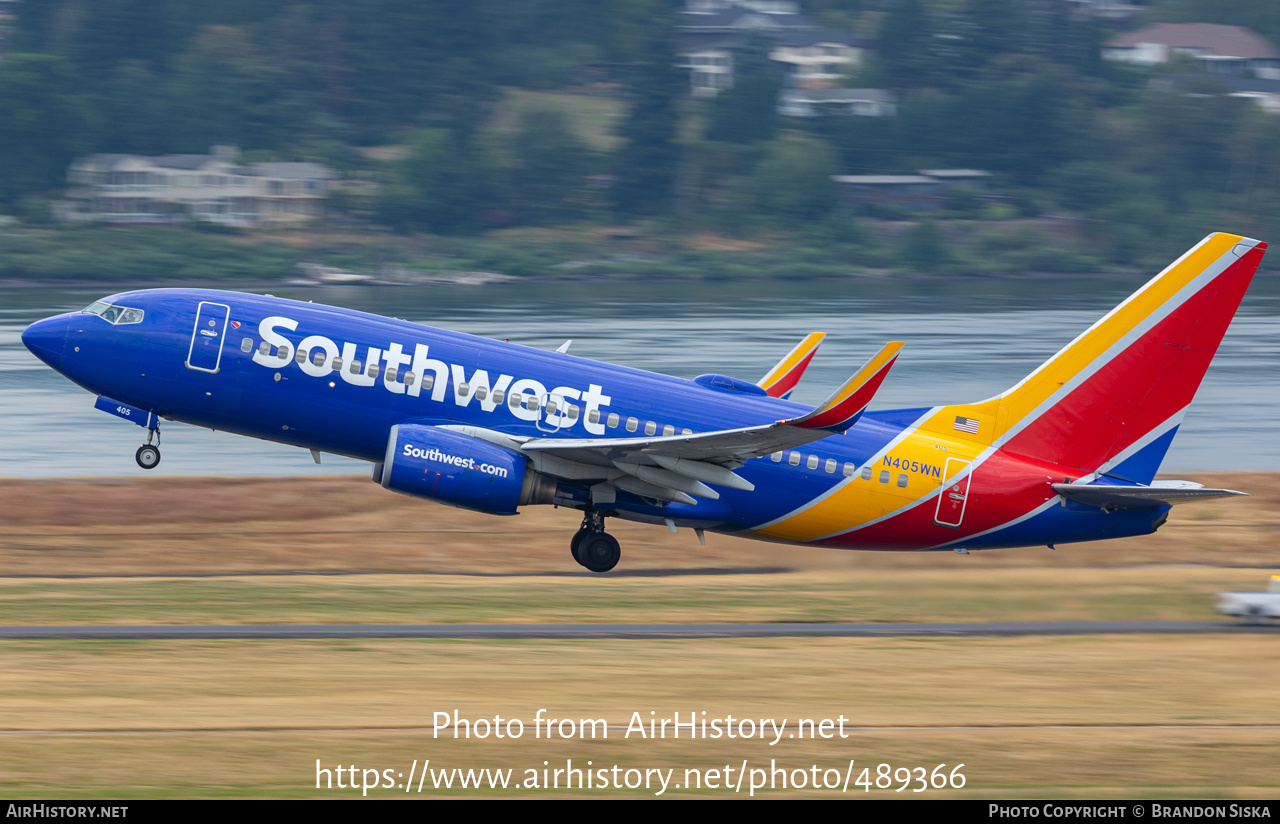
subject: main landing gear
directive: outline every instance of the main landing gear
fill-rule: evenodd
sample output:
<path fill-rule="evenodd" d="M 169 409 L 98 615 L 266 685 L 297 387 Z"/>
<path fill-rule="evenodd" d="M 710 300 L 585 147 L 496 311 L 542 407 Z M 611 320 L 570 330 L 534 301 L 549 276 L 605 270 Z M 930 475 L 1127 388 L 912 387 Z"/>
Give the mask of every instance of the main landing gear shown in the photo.
<path fill-rule="evenodd" d="M 141 468 L 150 470 L 155 468 L 161 460 L 159 445 L 160 440 L 158 427 L 148 430 L 147 442 L 139 447 L 135 454 L 135 460 Z M 154 437 L 155 445 L 151 444 Z"/>
<path fill-rule="evenodd" d="M 620 545 L 616 539 L 604 531 L 604 516 L 593 509 L 588 507 L 581 526 L 571 539 L 570 547 L 574 560 L 592 572 L 606 572 L 614 568 L 620 559 Z"/>

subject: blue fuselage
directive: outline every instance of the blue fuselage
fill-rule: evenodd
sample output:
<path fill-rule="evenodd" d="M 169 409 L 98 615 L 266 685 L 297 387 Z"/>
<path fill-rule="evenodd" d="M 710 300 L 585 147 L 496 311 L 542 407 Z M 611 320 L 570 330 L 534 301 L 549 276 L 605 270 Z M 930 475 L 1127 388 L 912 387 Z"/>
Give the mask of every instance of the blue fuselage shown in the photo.
<path fill-rule="evenodd" d="M 65 314 L 32 325 L 23 340 L 42 359 L 88 391 L 173 420 L 378 463 L 384 459 L 392 426 L 408 423 L 467 425 L 516 436 L 578 439 L 708 432 L 775 422 L 804 413 L 809 407 L 738 388 L 676 378 L 355 311 L 267 296 L 199 289 L 158 289 L 120 293 L 103 301 L 142 310 L 141 322 L 122 324 L 86 312 Z M 768 456 L 747 461 L 736 473 L 755 485 L 755 492 L 723 488 L 718 500 L 699 500 L 696 504 L 662 503 L 620 493 L 617 503 L 619 514 L 643 520 L 672 520 L 724 531 L 752 530 L 820 498 L 881 454 L 925 409 L 865 414 L 852 429 L 805 446 L 800 462 Z M 1044 536 L 1018 533 L 1019 544 L 1149 532 L 1154 513 L 1100 515 L 1073 507 L 1054 514 Z M 939 467 L 917 462 L 908 473 L 913 484 L 940 485 Z M 535 408 L 508 402 L 514 393 L 538 398 Z M 1068 517 L 1077 516 L 1061 538 Z M 407 372 L 417 380 L 406 387 Z"/>

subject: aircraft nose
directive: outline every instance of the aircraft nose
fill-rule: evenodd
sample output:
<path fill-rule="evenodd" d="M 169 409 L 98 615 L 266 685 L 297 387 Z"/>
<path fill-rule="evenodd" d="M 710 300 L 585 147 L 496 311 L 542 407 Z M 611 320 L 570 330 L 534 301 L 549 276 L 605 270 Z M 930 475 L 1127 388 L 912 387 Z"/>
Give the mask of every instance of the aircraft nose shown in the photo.
<path fill-rule="evenodd" d="M 57 370 L 61 370 L 65 343 L 69 327 L 69 321 L 64 314 L 38 321 L 27 327 L 22 334 L 22 342 L 31 352 L 47 364 Z"/>

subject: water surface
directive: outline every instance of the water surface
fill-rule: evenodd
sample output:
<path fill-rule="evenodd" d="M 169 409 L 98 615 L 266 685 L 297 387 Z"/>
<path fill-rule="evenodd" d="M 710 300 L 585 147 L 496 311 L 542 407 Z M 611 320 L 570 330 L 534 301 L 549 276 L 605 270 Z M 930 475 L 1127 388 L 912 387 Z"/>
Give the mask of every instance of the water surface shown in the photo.
<path fill-rule="evenodd" d="M 441 327 L 552 349 L 571 338 L 573 354 L 685 377 L 713 371 L 755 381 L 808 331 L 825 331 L 829 335 L 793 398 L 815 405 L 890 338 L 907 343 L 872 408 L 914 407 L 974 401 L 995 395 L 1015 383 L 1140 286 L 1143 276 L 1068 280 L 927 279 L 814 281 L 797 284 L 765 283 L 592 282 L 477 286 L 272 288 L 273 294 L 396 316 Z M 20 331 L 35 319 L 83 307 L 114 288 L 6 288 L 0 311 L 0 477 L 138 476 L 132 455 L 144 434 L 142 428 L 93 409 L 94 398 L 45 366 L 20 345 Z M 1280 432 L 1275 413 L 1280 396 L 1280 277 L 1259 273 L 1193 403 L 1165 463 L 1164 470 L 1280 470 Z M 153 473 L 185 475 L 282 475 L 368 472 L 368 464 L 327 455 L 317 467 L 306 450 L 165 422 L 162 463 Z"/>

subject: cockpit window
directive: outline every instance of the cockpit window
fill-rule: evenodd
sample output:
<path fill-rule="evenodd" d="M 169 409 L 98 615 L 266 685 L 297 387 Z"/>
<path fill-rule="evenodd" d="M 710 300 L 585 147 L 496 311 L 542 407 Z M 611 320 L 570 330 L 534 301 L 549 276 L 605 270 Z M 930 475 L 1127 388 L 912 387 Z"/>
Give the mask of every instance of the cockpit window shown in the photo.
<path fill-rule="evenodd" d="M 85 308 L 83 312 L 97 315 L 114 325 L 139 324 L 144 318 L 144 310 L 114 305 L 101 301 L 97 301 Z"/>

